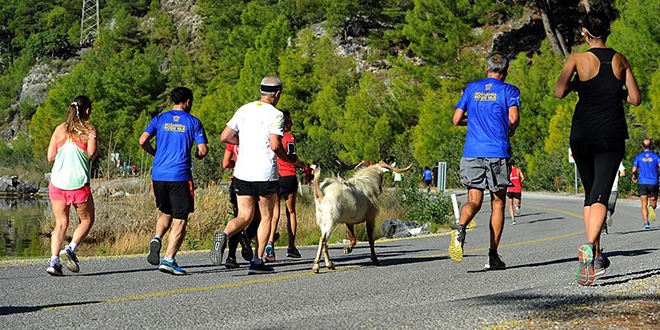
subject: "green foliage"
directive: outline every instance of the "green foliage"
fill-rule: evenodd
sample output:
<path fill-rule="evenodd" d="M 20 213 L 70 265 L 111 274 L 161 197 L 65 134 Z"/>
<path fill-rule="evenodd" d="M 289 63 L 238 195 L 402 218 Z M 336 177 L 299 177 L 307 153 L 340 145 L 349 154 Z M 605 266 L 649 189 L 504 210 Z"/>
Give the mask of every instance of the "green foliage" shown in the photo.
<path fill-rule="evenodd" d="M 402 187 L 396 190 L 396 197 L 400 204 L 408 207 L 407 216 L 407 221 L 415 221 L 419 223 L 424 223 L 429 222 L 437 225 L 444 226 L 448 225 L 453 219 L 453 207 L 450 198 L 441 194 L 435 194 L 427 193 L 419 189 L 418 181 L 411 178 L 403 180 Z"/>

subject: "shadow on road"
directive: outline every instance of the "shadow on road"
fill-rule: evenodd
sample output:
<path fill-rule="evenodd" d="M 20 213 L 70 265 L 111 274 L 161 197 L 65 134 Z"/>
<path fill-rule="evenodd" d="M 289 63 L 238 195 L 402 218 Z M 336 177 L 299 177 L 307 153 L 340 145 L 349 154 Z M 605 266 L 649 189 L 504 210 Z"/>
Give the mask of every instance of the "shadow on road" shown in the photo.
<path fill-rule="evenodd" d="M 656 268 L 654 269 L 649 269 L 641 271 L 631 272 L 624 274 L 619 274 L 601 277 L 600 280 L 606 280 L 620 278 L 622 279 L 611 281 L 600 283 L 599 282 L 599 286 L 608 286 L 621 284 L 632 281 L 637 280 L 644 279 L 656 275 L 660 275 L 660 268 Z"/>
<path fill-rule="evenodd" d="M 90 301 L 86 302 L 82 302 L 68 303 L 56 304 L 37 306 L 0 306 L 0 316 L 3 315 L 19 314 L 39 311 L 43 309 L 50 308 L 69 307 L 83 305 L 100 303 L 100 301 Z"/>

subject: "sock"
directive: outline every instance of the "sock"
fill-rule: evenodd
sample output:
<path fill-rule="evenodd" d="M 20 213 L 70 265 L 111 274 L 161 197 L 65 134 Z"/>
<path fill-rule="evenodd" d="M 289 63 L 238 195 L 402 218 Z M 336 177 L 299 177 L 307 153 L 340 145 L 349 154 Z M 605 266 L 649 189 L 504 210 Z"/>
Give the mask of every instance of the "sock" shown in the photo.
<path fill-rule="evenodd" d="M 154 236 L 154 240 L 155 239 L 159 241 L 161 241 L 161 237 L 159 236 Z"/>
<path fill-rule="evenodd" d="M 77 248 L 77 244 L 73 242 L 70 242 L 68 246 L 70 247 L 71 251 L 75 252 Z"/>
<path fill-rule="evenodd" d="M 254 257 L 252 261 L 252 263 L 257 265 L 262 264 L 262 259 L 257 257 Z"/>
<path fill-rule="evenodd" d="M 163 259 L 168 262 L 174 262 L 174 258 L 168 257 L 164 257 Z"/>
<path fill-rule="evenodd" d="M 59 262 L 59 256 L 52 255 L 50 260 L 52 261 L 56 261 Z"/>
<path fill-rule="evenodd" d="M 269 241 L 267 244 L 268 245 L 272 245 L 270 246 L 274 245 L 274 242 L 273 241 Z"/>
<path fill-rule="evenodd" d="M 498 256 L 497 251 L 498 250 L 495 250 L 489 249 L 489 256 Z"/>

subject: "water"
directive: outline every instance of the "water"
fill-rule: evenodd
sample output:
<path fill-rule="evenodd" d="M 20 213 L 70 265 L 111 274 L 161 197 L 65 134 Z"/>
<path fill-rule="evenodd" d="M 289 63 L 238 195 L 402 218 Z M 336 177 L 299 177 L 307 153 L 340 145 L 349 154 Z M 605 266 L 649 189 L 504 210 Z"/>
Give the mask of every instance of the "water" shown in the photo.
<path fill-rule="evenodd" d="M 49 241 L 42 233 L 41 222 L 45 215 L 51 213 L 49 199 L 0 199 L 0 259 L 42 256 L 46 256 L 49 249 Z"/>

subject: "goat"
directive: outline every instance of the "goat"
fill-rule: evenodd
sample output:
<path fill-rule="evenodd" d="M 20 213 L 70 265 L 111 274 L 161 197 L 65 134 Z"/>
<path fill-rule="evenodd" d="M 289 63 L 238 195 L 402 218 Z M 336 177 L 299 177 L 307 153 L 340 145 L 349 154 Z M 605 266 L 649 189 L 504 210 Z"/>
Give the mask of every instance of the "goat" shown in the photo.
<path fill-rule="evenodd" d="M 312 270 L 318 274 L 321 255 L 323 251 L 327 269 L 335 270 L 334 264 L 330 259 L 327 246 L 327 241 L 330 234 L 338 223 L 343 223 L 347 226 L 350 242 L 344 250 L 345 254 L 350 253 L 356 243 L 353 225 L 365 222 L 371 255 L 371 259 L 374 265 L 380 265 L 375 253 L 373 232 L 375 225 L 375 219 L 378 213 L 378 198 L 382 191 L 382 175 L 389 170 L 397 172 L 403 172 L 408 170 L 412 167 L 411 163 L 407 168 L 399 169 L 382 162 L 358 170 L 350 179 L 345 179 L 338 176 L 327 178 L 320 184 L 320 168 L 316 169 L 313 182 L 314 186 L 316 213 L 316 221 L 321 230 L 321 235 L 318 249 Z"/>

